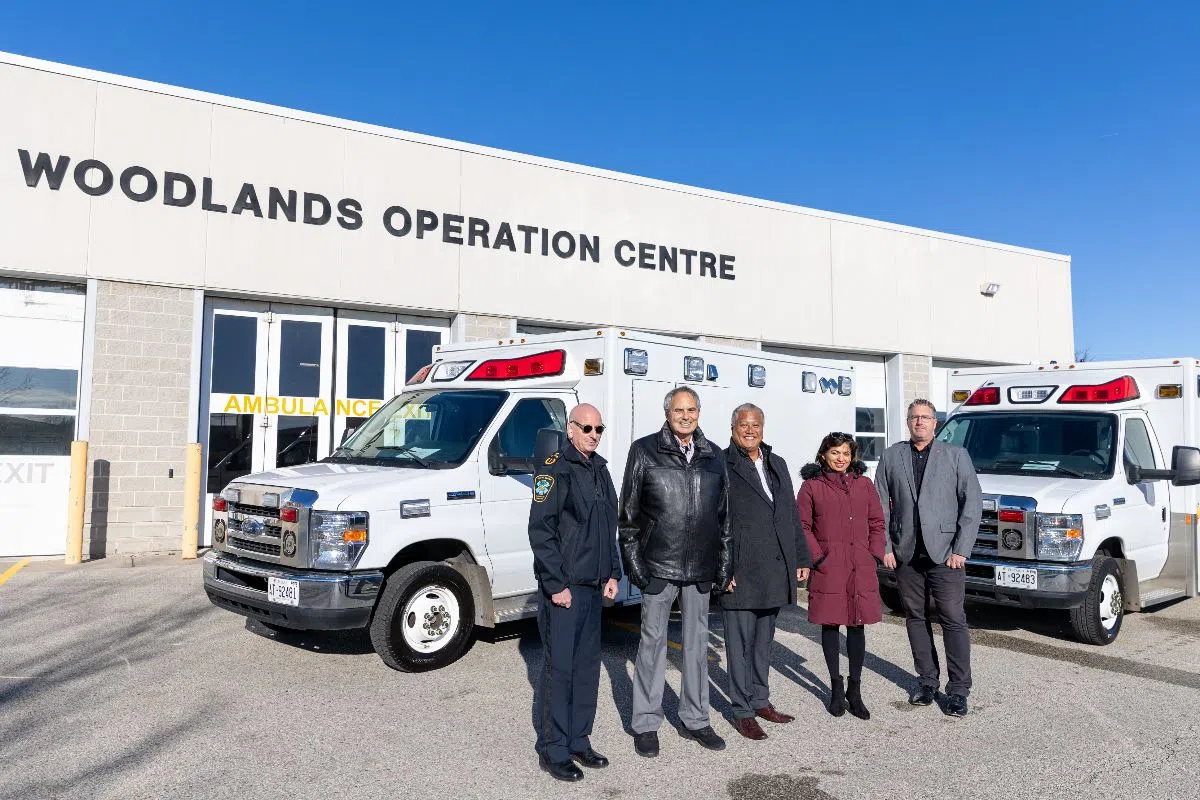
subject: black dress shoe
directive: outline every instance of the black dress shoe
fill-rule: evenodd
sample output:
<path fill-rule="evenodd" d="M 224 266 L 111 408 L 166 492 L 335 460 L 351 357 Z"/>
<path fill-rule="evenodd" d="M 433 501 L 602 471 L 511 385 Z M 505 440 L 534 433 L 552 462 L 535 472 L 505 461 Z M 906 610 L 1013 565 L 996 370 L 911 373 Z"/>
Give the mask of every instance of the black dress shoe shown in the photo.
<path fill-rule="evenodd" d="M 571 755 L 573 759 L 583 766 L 591 768 L 601 768 L 609 766 L 609 760 L 605 757 L 589 747 L 586 751 L 578 752 L 573 752 Z"/>
<path fill-rule="evenodd" d="M 960 717 L 965 716 L 968 712 L 967 698 L 959 694 L 951 694 L 946 699 L 942 708 L 943 712 L 947 715 Z"/>
<path fill-rule="evenodd" d="M 548 772 L 551 776 L 558 780 L 566 782 L 576 782 L 582 780 L 584 776 L 583 772 L 573 762 L 569 760 L 562 762 L 550 762 L 546 757 L 542 756 L 539 759 L 540 768 L 544 771 Z"/>
<path fill-rule="evenodd" d="M 927 685 L 922 685 L 910 695 L 909 703 L 918 706 L 927 706 L 933 704 L 935 697 L 935 688 Z"/>
<path fill-rule="evenodd" d="M 707 749 L 714 751 L 720 751 L 725 749 L 726 743 L 719 735 L 718 736 L 710 725 L 693 731 L 682 726 L 679 730 L 681 736 L 696 741 Z"/>
<path fill-rule="evenodd" d="M 657 732 L 651 730 L 650 732 L 640 733 L 634 735 L 635 750 L 638 755 L 649 758 L 658 757 L 660 748 Z"/>

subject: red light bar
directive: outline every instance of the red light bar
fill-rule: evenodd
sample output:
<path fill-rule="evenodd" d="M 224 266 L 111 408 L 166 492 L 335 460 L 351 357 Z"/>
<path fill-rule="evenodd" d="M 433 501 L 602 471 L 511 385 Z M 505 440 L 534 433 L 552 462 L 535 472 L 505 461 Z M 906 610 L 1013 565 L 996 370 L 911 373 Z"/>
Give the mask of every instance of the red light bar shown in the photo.
<path fill-rule="evenodd" d="M 533 355 L 510 359 L 494 359 L 485 361 L 478 366 L 467 376 L 466 380 L 512 380 L 552 376 L 562 374 L 565 368 L 565 350 L 555 350 Z"/>
<path fill-rule="evenodd" d="M 1095 385 L 1081 385 L 1071 386 L 1066 389 L 1058 402 L 1062 404 L 1081 403 L 1089 403 L 1108 404 L 1137 399 L 1141 396 L 1136 383 L 1132 376 L 1124 376 L 1103 384 Z"/>
<path fill-rule="evenodd" d="M 1000 400 L 1000 391 L 998 387 L 982 387 L 975 390 L 967 400 L 964 405 L 970 406 L 991 405 L 999 404 Z"/>
<path fill-rule="evenodd" d="M 1025 521 L 1023 511 L 1015 510 L 1001 510 L 998 515 L 999 522 L 1022 523 Z"/>
<path fill-rule="evenodd" d="M 280 509 L 280 521 L 287 523 L 295 523 L 298 519 L 298 511 L 296 507 L 286 506 Z"/>

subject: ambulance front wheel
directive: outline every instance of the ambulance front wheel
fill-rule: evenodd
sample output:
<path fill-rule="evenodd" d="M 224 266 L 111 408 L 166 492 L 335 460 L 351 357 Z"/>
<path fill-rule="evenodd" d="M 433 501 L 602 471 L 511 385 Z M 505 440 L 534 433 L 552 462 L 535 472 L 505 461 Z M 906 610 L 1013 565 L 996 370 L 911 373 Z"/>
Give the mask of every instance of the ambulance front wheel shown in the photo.
<path fill-rule="evenodd" d="M 1081 642 L 1096 645 L 1107 645 L 1117 638 L 1123 621 L 1124 613 L 1124 601 L 1119 568 L 1116 560 L 1102 552 L 1093 557 L 1091 579 L 1082 604 L 1070 611 L 1071 626 L 1076 636 Z"/>
<path fill-rule="evenodd" d="M 418 562 L 402 567 L 387 578 L 370 624 L 370 637 L 375 651 L 388 666 L 400 671 L 415 672 L 437 669 L 452 663 L 464 654 L 471 641 L 475 610 L 470 588 L 457 570 L 441 562 Z"/>

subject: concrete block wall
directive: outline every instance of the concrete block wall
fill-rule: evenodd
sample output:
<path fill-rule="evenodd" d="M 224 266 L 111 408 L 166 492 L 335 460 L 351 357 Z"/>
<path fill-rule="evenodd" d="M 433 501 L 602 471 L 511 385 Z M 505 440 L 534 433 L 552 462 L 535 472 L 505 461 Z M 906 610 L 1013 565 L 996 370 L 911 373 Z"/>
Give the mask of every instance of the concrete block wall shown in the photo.
<path fill-rule="evenodd" d="M 474 341 L 492 339 L 508 339 L 514 336 L 515 319 L 507 317 L 463 313 L 457 315 L 453 321 L 451 331 L 451 340 L 457 342 Z"/>
<path fill-rule="evenodd" d="M 94 558 L 135 553 L 162 553 L 179 551 L 181 542 L 185 454 L 188 430 L 194 306 L 191 290 L 105 281 L 98 283 L 90 418 L 88 500 L 85 516 L 85 552 Z"/>
<path fill-rule="evenodd" d="M 902 354 L 903 395 L 905 408 L 913 400 L 919 398 L 929 399 L 931 388 L 930 374 L 931 360 L 928 356 Z M 946 409 L 937 409 L 941 412 Z"/>

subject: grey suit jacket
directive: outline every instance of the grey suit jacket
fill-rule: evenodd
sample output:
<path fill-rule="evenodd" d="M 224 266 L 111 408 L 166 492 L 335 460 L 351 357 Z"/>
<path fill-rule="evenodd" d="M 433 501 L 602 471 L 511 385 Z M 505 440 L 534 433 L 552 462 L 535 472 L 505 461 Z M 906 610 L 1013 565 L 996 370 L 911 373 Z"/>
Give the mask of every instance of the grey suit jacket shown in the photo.
<path fill-rule="evenodd" d="M 904 441 L 887 448 L 881 457 L 876 472 L 875 484 L 882 504 L 888 538 L 886 550 L 894 554 L 900 562 L 911 562 L 917 545 L 913 510 L 916 505 L 920 518 L 923 538 L 930 557 L 937 563 L 945 563 L 952 553 L 969 557 L 975 542 L 982 513 L 981 489 L 972 461 L 964 448 L 935 441 L 931 444 L 918 501 L 912 463 L 910 442 Z"/>

